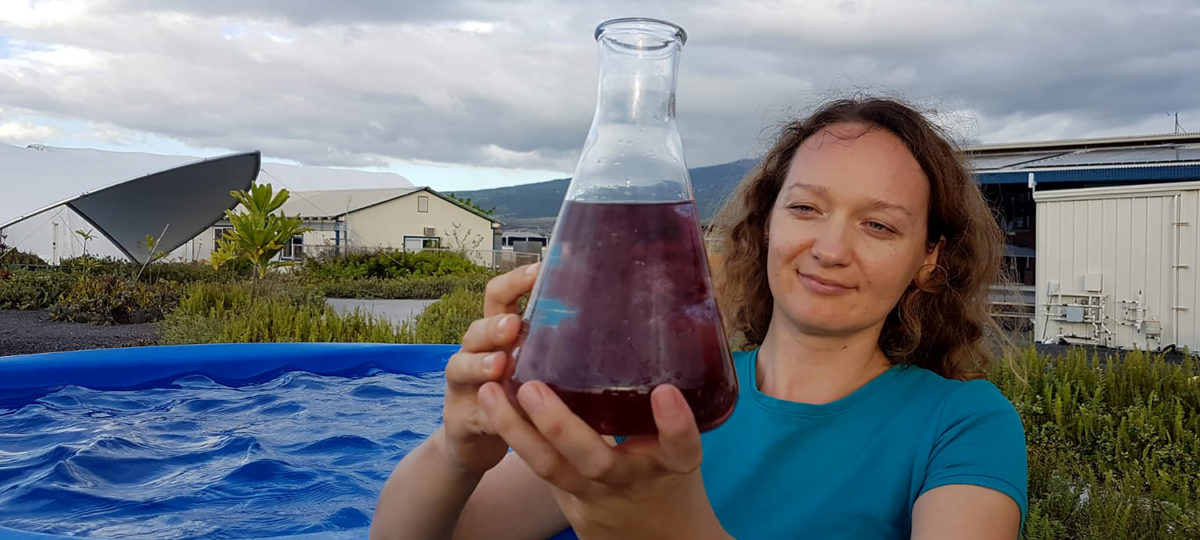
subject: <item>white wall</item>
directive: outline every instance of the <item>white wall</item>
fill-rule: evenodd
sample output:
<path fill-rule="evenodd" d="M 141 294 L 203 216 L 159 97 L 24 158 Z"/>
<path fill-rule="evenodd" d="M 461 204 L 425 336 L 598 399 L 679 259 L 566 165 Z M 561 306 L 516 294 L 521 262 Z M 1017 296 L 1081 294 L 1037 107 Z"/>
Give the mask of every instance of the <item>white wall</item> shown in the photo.
<path fill-rule="evenodd" d="M 424 236 L 425 227 L 432 227 L 443 248 L 489 250 L 493 249 L 493 237 L 492 222 L 428 192 L 416 192 L 387 202 L 350 213 L 346 219 L 347 234 L 341 236 L 341 245 L 351 248 L 404 248 L 404 236 Z M 309 246 L 334 245 L 335 231 L 309 231 L 304 234 L 304 245 Z M 214 231 L 211 227 L 193 240 L 205 246 L 198 258 L 207 260 L 213 248 Z M 428 197 L 428 212 L 418 212 L 418 197 Z M 482 255 L 478 255 L 476 262 L 480 264 L 486 263 Z"/>
<path fill-rule="evenodd" d="M 101 258 L 110 257 L 120 260 L 127 260 L 126 256 L 96 228 L 67 206 L 63 205 L 21 221 L 4 229 L 5 243 L 22 251 L 36 254 L 50 264 L 56 264 L 63 259 L 81 256 L 84 252 L 84 240 L 75 230 L 91 231 L 92 239 L 86 242 L 87 253 Z M 207 237 L 203 234 L 168 254 L 166 261 L 188 261 L 206 258 L 211 249 L 209 232 Z M 159 234 L 159 230 L 148 234 Z"/>
<path fill-rule="evenodd" d="M 434 236 L 441 237 L 441 244 L 443 248 L 489 250 L 493 248 L 493 237 L 492 222 L 448 201 L 426 192 L 418 191 L 385 203 L 351 213 L 347 219 L 353 247 L 388 247 L 402 248 L 404 236 L 425 236 L 424 231 L 428 226 L 434 229 Z M 418 212 L 419 197 L 428 197 L 428 212 Z"/>
<path fill-rule="evenodd" d="M 1101 344 L 1115 347 L 1153 349 L 1170 343 L 1200 351 L 1200 325 L 1196 312 L 1200 304 L 1200 288 L 1197 228 L 1200 224 L 1200 182 L 1049 191 L 1035 193 L 1037 208 L 1036 308 L 1035 337 L 1040 340 L 1061 335 L 1095 338 Z M 1051 298 L 1049 285 L 1056 281 L 1061 293 L 1096 295 L 1092 301 L 1101 305 L 1103 330 L 1097 335 L 1093 324 L 1053 320 L 1052 314 L 1066 308 L 1053 304 L 1083 301 L 1088 297 Z M 1137 301 L 1140 292 L 1146 319 L 1157 320 L 1162 329 L 1159 339 L 1146 335 L 1153 324 L 1139 328 L 1132 324 L 1137 314 L 1126 310 L 1121 301 Z M 1084 289 L 1087 274 L 1099 275 L 1100 291 L 1091 293 Z"/>

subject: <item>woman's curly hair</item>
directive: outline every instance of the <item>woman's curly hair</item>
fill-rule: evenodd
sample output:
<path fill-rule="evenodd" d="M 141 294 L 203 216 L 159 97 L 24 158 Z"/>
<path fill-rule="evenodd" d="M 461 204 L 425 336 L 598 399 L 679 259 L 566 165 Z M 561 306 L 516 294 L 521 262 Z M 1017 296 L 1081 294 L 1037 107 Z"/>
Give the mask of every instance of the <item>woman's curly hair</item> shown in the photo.
<path fill-rule="evenodd" d="M 944 132 L 911 107 L 895 100 L 879 98 L 854 98 L 828 102 L 809 117 L 785 124 L 769 152 L 745 179 L 714 221 L 721 238 L 720 262 L 715 273 L 718 296 L 732 340 L 747 349 L 761 345 L 773 313 L 773 298 L 766 275 L 767 251 L 764 228 L 798 146 L 809 137 L 836 123 L 859 123 L 893 133 L 905 143 L 931 184 L 927 239 L 931 247 L 942 241 L 938 262 L 945 270 L 936 283 L 912 283 L 886 318 L 878 344 L 893 362 L 911 364 L 930 369 L 948 378 L 964 379 L 981 378 L 992 361 L 987 338 L 1002 335 L 989 311 L 988 297 L 991 286 L 1001 278 L 1004 236 L 978 185 Z"/>

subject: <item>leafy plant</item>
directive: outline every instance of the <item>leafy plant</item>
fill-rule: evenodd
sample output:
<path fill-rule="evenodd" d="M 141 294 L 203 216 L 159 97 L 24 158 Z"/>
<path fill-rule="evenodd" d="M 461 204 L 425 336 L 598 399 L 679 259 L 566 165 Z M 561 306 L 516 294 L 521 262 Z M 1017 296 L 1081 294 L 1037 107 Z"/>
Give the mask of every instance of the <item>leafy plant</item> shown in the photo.
<path fill-rule="evenodd" d="M 51 317 L 57 320 L 110 325 L 152 322 L 162 319 L 164 315 L 178 304 L 180 291 L 177 284 L 165 281 L 149 284 L 128 279 L 109 276 L 78 279 L 66 292 L 62 294 L 50 309 Z"/>
<path fill-rule="evenodd" d="M 1032 348 L 1020 360 L 1018 373 L 999 369 L 990 377 L 1013 402 L 1022 417 L 1027 437 L 1029 468 L 1029 509 L 1024 538 L 1200 538 L 1200 381 L 1195 360 L 1188 356 L 1179 364 L 1168 363 L 1163 356 L 1136 351 L 1108 358 L 1089 356 L 1078 348 L 1060 356 L 1039 355 Z"/>
<path fill-rule="evenodd" d="M 399 279 L 344 279 L 318 282 L 317 286 L 329 297 L 338 298 L 386 299 L 429 299 L 438 298 L 457 290 L 467 290 L 477 292 L 482 292 L 490 278 L 489 274 L 469 274 L 432 277 L 418 277 Z"/>
<path fill-rule="evenodd" d="M 47 265 L 46 261 L 36 254 L 21 251 L 14 247 L 9 247 L 5 246 L 0 248 L 0 265 L 9 266 L 31 266 L 29 265 L 43 266 Z"/>
<path fill-rule="evenodd" d="M 313 280 L 340 280 L 373 278 L 377 279 L 469 275 L 485 275 L 490 273 L 485 269 L 473 263 L 462 254 L 442 251 L 431 251 L 409 252 L 391 249 L 351 253 L 339 256 L 321 256 L 308 258 L 304 262 L 304 275 Z"/>
<path fill-rule="evenodd" d="M 450 344 L 460 343 L 471 322 L 483 317 L 483 293 L 464 289 L 451 292 L 427 307 L 418 318 L 416 328 L 416 338 L 419 343 Z"/>
<path fill-rule="evenodd" d="M 18 270 L 1 270 L 7 276 L 0 280 L 0 309 L 10 309 L 29 310 L 46 309 L 55 303 L 60 296 L 69 289 L 74 281 L 73 277 L 66 273 L 54 271 Z"/>
<path fill-rule="evenodd" d="M 282 189 L 276 194 L 270 184 L 254 184 L 249 191 L 230 191 L 231 195 L 239 202 L 244 210 L 236 212 L 227 209 L 225 214 L 232 227 L 218 241 L 218 248 L 212 253 L 210 261 L 214 268 L 218 268 L 235 259 L 241 258 L 250 262 L 256 270 L 256 277 L 263 279 L 271 269 L 296 264 L 291 261 L 281 261 L 274 258 L 295 235 L 311 230 L 302 226 L 302 220 L 298 217 L 288 217 L 280 213 L 275 213 L 289 198 L 288 190 Z"/>

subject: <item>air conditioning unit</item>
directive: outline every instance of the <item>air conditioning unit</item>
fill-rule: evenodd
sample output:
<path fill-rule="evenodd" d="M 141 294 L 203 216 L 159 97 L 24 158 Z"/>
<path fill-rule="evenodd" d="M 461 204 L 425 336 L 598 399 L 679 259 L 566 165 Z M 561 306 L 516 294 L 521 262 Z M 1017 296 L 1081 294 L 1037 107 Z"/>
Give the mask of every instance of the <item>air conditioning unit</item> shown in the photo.
<path fill-rule="evenodd" d="M 433 227 L 424 227 L 424 233 L 422 233 L 426 236 L 435 236 L 436 234 L 436 229 Z"/>

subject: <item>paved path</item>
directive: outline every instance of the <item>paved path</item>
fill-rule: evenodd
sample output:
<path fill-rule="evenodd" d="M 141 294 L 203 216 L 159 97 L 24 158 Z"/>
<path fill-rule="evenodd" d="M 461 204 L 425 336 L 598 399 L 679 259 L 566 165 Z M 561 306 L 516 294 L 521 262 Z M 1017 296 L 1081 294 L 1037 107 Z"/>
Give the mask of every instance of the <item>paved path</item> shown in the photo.
<path fill-rule="evenodd" d="M 327 298 L 326 302 L 338 312 L 344 314 L 351 313 L 357 308 L 362 312 L 371 314 L 376 317 L 383 317 L 397 324 L 406 321 L 410 322 L 435 300 L 353 299 Z"/>

